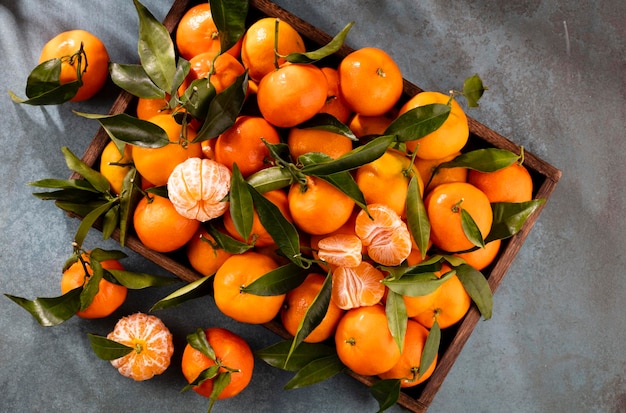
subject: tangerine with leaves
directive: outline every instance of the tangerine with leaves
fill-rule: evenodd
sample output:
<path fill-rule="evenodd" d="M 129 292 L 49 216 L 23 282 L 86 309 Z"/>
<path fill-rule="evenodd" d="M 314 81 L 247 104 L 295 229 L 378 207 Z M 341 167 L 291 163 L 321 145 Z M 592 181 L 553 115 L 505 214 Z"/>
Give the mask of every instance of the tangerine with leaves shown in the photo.
<path fill-rule="evenodd" d="M 377 116 L 385 114 L 393 108 L 401 97 L 403 90 L 403 77 L 400 69 L 392 57 L 381 49 L 372 47 L 365 47 L 354 51 L 342 59 L 338 68 L 340 90 L 343 97 L 352 111 L 365 116 Z"/>
<path fill-rule="evenodd" d="M 111 360 L 111 364 L 124 376 L 137 381 L 147 380 L 166 371 L 170 364 L 174 349 L 173 336 L 162 320 L 155 316 L 138 312 L 122 318 L 117 322 L 112 332 L 107 335 L 108 339 L 130 347 L 133 349 L 130 353 L 120 358 Z"/>
<path fill-rule="evenodd" d="M 278 264 L 269 256 L 252 251 L 246 252 L 229 257 L 218 270 L 214 277 L 214 296 L 217 307 L 226 315 L 238 321 L 253 324 L 261 324 L 271 321 L 279 312 L 286 294 L 271 296 L 254 295 L 243 290 L 246 287 L 267 273 L 277 268 Z"/>
<path fill-rule="evenodd" d="M 126 176 L 132 167 L 132 154 L 130 145 L 124 145 L 123 154 L 112 140 L 104 148 L 100 158 L 100 166 L 99 171 L 109 182 L 113 194 L 119 195 L 121 192 L 124 180 Z"/>
<path fill-rule="evenodd" d="M 409 255 L 413 248 L 411 235 L 406 224 L 394 210 L 384 204 L 368 204 L 367 210 L 361 210 L 356 217 L 355 226 L 355 232 L 367 249 L 368 256 L 374 261 L 380 264 L 388 266 L 400 265 Z"/>
<path fill-rule="evenodd" d="M 355 373 L 363 375 L 378 375 L 391 369 L 398 361 L 401 355 L 400 350 L 389 329 L 387 318 L 384 307 L 378 304 L 370 306 L 364 306 L 348 310 L 338 324 L 335 335 L 335 343 L 338 356 L 342 362 Z"/>
<path fill-rule="evenodd" d="M 47 42 L 42 49 L 39 60 L 39 64 L 57 57 L 62 60 L 61 71 L 59 79 L 60 84 L 66 84 L 77 80 L 79 72 L 82 83 L 75 96 L 69 100 L 74 101 L 83 101 L 91 98 L 103 87 L 107 79 L 109 71 L 109 55 L 103 42 L 96 36 L 86 30 L 71 30 L 60 33 Z"/>
<path fill-rule="evenodd" d="M 532 200 L 533 188 L 533 184 L 531 175 L 523 164 L 518 161 L 508 166 L 492 172 L 482 172 L 474 170 L 470 170 L 468 177 L 468 182 L 472 184 L 484 192 L 492 203 L 499 202 L 524 202 Z"/>
<path fill-rule="evenodd" d="M 229 382 L 215 398 L 219 400 L 234 397 L 247 387 L 252 377 L 254 366 L 254 356 L 248 343 L 240 336 L 225 328 L 213 327 L 204 330 L 206 341 L 214 353 L 214 357 L 209 357 L 200 350 L 195 348 L 189 343 L 184 347 L 181 363 L 182 372 L 188 383 L 193 383 L 203 371 L 214 366 L 219 366 L 218 374 L 229 374 L 230 378 Z M 191 388 L 197 393 L 205 397 L 212 397 L 216 377 L 204 381 Z"/>
<path fill-rule="evenodd" d="M 296 183 L 291 185 L 288 194 L 289 211 L 297 227 L 306 233 L 316 235 L 330 233 L 338 229 L 350 219 L 355 203 L 351 198 L 329 183 L 318 177 L 306 176 L 306 184 Z"/>
<path fill-rule="evenodd" d="M 232 254 L 222 248 L 218 247 L 215 240 L 202 225 L 196 233 L 186 245 L 186 254 L 190 264 L 196 271 L 205 276 L 213 275 L 219 268 Z"/>
<path fill-rule="evenodd" d="M 171 201 L 167 198 L 155 195 L 148 195 L 141 198 L 135 209 L 133 217 L 133 225 L 136 233 L 140 241 L 147 247 L 158 252 L 171 252 L 182 247 L 194 236 L 200 225 L 200 221 L 182 216 L 177 211 Z"/>
<path fill-rule="evenodd" d="M 89 306 L 82 310 L 78 310 L 76 314 L 80 317 L 88 319 L 103 318 L 109 316 L 125 302 L 127 295 L 127 287 L 107 280 L 104 277 L 99 280 L 98 290 Z M 76 288 L 85 286 L 94 272 L 92 266 L 89 254 L 85 253 L 68 267 L 64 269 L 61 279 L 61 292 L 64 294 Z M 103 269 L 124 270 L 122 264 L 116 259 L 99 262 Z"/>
<path fill-rule="evenodd" d="M 478 240 L 470 239 L 464 227 L 463 211 L 470 216 L 479 232 L 476 236 L 480 236 L 484 240 L 490 231 L 493 220 L 492 208 L 489 200 L 483 192 L 471 184 L 464 182 L 455 182 L 438 185 L 426 196 L 424 203 L 431 225 L 431 238 L 434 245 L 445 251 L 452 252 L 461 252 L 473 248 Z"/>
<path fill-rule="evenodd" d="M 166 133 L 169 139 L 169 143 L 159 148 L 153 148 L 137 146 L 133 147 L 132 153 L 135 166 L 140 175 L 156 186 L 161 186 L 166 185 L 169 177 L 176 166 L 189 158 L 198 158 L 202 156 L 202 148 L 200 143 L 191 143 L 196 136 L 196 132 L 190 125 L 183 129 L 182 125 L 177 123 L 174 117 L 170 114 L 159 114 L 149 119 L 149 121 L 162 128 Z"/>
<path fill-rule="evenodd" d="M 247 29 L 242 41 L 241 50 L 241 59 L 245 68 L 248 69 L 250 78 L 257 83 L 261 81 L 265 75 L 274 71 L 286 61 L 284 57 L 291 53 L 303 53 L 306 51 L 304 42 L 301 36 L 290 24 L 285 21 L 270 17 L 266 17 L 256 21 Z M 275 50 L 276 38 L 276 30 L 278 34 L 277 46 Z"/>
<path fill-rule="evenodd" d="M 276 244 L 274 240 L 260 221 L 256 208 L 253 213 L 253 222 L 250 235 L 248 239 L 244 240 L 243 236 L 237 231 L 230 211 L 226 211 L 223 217 L 223 223 L 226 230 L 232 237 L 240 241 L 259 247 L 264 247 Z M 288 206 L 287 194 L 281 189 L 264 192 L 262 195 L 276 206 L 277 206 L 282 214 L 288 221 L 292 221 Z"/>
<path fill-rule="evenodd" d="M 268 148 L 263 141 L 265 141 L 270 144 L 276 144 L 280 143 L 280 136 L 276 128 L 263 118 L 258 116 L 245 116 L 238 116 L 233 125 L 224 132 L 214 141 L 213 148 L 214 159 L 223 164 L 232 170 L 234 164 L 236 163 L 242 175 L 247 177 L 256 172 L 272 165 L 272 159 Z"/>
<path fill-rule="evenodd" d="M 230 204 L 223 199 L 228 195 L 230 189 L 231 173 L 227 167 L 215 160 L 199 158 L 190 158 L 177 165 L 169 176 L 167 184 L 168 197 L 179 214 L 187 218 L 204 222 L 222 216 L 227 210 Z"/>
<path fill-rule="evenodd" d="M 412 109 L 430 104 L 449 104 L 451 108 L 449 116 L 438 129 L 419 139 L 406 142 L 407 149 L 423 159 L 441 159 L 459 151 L 464 147 L 468 140 L 469 136 L 469 127 L 467 117 L 459 104 L 453 97 L 439 92 L 429 91 L 425 91 L 417 94 L 408 100 L 401 108 L 399 112 L 399 116 Z"/>
<path fill-rule="evenodd" d="M 206 2 L 194 6 L 187 10 L 180 20 L 176 29 L 176 33 L 175 40 L 177 49 L 181 56 L 188 60 L 204 52 L 209 52 L 216 54 L 221 51 L 220 38 L 220 34 L 213 19 L 213 15 L 210 7 L 210 3 Z M 226 52 L 235 57 L 239 57 L 241 49 L 241 39 Z"/>
<path fill-rule="evenodd" d="M 310 273 L 305 279 L 302 284 L 288 292 L 285 298 L 280 314 L 281 321 L 286 330 L 293 336 L 297 333 L 298 327 L 304 318 L 308 309 L 321 290 L 326 277 L 318 273 Z M 316 343 L 324 341 L 333 336 L 337 325 L 344 312 L 331 300 L 322 321 L 318 325 L 303 341 L 310 343 Z"/>
<path fill-rule="evenodd" d="M 382 281 L 384 277 L 383 273 L 367 261 L 363 261 L 356 266 L 352 267 L 343 266 L 337 267 L 332 271 L 332 283 L 331 300 L 340 308 L 346 310 L 363 306 L 371 306 L 379 303 L 384 296 L 385 292 L 385 287 Z"/>
<path fill-rule="evenodd" d="M 263 77 L 259 84 L 257 94 L 257 103 L 262 116 L 274 126 L 286 128 L 295 126 L 310 119 L 324 107 L 328 94 L 328 83 L 324 74 L 319 67 L 309 64 L 292 64 L 286 63 L 276 70 L 272 71 Z"/>
<path fill-rule="evenodd" d="M 323 153 L 335 159 L 336 159 L 352 150 L 352 141 L 344 135 L 330 131 L 320 130 L 312 128 L 302 128 L 294 127 L 289 130 L 287 141 L 291 156 L 296 161 L 300 155 L 313 152 Z"/>
<path fill-rule="evenodd" d="M 429 332 L 425 327 L 413 320 L 408 319 L 407 323 L 402 352 L 399 360 L 390 370 L 378 375 L 382 379 L 400 379 L 402 388 L 412 387 L 424 382 L 431 376 L 435 369 L 437 360 L 437 355 L 430 365 L 422 371 L 421 362 L 422 354 Z"/>

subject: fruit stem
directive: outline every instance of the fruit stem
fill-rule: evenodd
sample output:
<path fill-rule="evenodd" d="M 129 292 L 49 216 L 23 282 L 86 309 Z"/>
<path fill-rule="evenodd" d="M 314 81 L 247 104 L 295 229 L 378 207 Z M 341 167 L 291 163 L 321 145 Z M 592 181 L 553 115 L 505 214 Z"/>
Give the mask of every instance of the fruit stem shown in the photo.
<path fill-rule="evenodd" d="M 458 202 L 453 205 L 451 209 L 453 213 L 459 213 L 461 209 L 461 205 L 464 200 L 464 198 L 461 198 Z"/>
<path fill-rule="evenodd" d="M 275 22 L 274 43 L 274 63 L 275 69 L 279 69 L 279 58 L 278 45 L 279 27 L 280 19 L 276 18 Z"/>

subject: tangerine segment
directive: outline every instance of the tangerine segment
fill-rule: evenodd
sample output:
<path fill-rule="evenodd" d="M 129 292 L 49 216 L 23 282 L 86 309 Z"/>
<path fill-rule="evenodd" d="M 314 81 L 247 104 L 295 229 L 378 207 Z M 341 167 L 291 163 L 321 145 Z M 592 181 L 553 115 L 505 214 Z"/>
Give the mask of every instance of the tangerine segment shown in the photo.
<path fill-rule="evenodd" d="M 451 111 L 445 122 L 435 131 L 419 139 L 405 142 L 408 149 L 419 157 L 423 159 L 441 159 L 461 150 L 465 145 L 469 137 L 469 129 L 467 117 L 459 104 L 448 95 L 437 92 L 428 91 L 418 93 L 403 105 L 399 112 L 399 116 L 413 108 L 431 104 L 451 104 Z"/>
<path fill-rule="evenodd" d="M 190 158 L 175 167 L 170 176 L 167 184 L 168 196 L 178 213 L 187 218 L 196 219 L 202 222 L 222 216 L 229 207 L 229 203 L 224 200 L 230 189 L 231 172 L 227 167 L 213 160 L 197 158 Z"/>
<path fill-rule="evenodd" d="M 377 375 L 389 370 L 400 360 L 400 350 L 390 332 L 384 306 L 378 305 L 365 306 L 348 310 L 339 322 L 335 335 L 335 343 L 338 356 L 343 363 L 355 373 L 363 375 Z"/>
<path fill-rule="evenodd" d="M 258 108 L 265 119 L 275 126 L 286 128 L 295 126 L 310 119 L 324 107 L 328 92 L 328 83 L 324 74 L 318 67 L 311 64 L 286 64 L 267 74 L 259 83 L 257 94 Z"/>
<path fill-rule="evenodd" d="M 141 313 L 136 313 L 120 319 L 115 326 L 113 331 L 107 335 L 107 339 L 132 347 L 133 351 L 120 358 L 111 360 L 111 364 L 124 376 L 139 381 L 146 380 L 164 372 L 169 366 L 174 350 L 173 337 L 169 330 L 161 320 L 155 316 Z"/>
<path fill-rule="evenodd" d="M 483 239 L 489 234 L 493 220 L 493 215 L 490 201 L 484 193 L 471 184 L 463 182 L 456 182 L 438 185 L 426 197 L 424 202 L 431 226 L 431 237 L 433 244 L 445 251 L 454 252 L 465 251 L 475 246 L 468 238 L 463 227 L 461 210 L 465 210 L 472 218 L 480 231 Z"/>
<path fill-rule="evenodd" d="M 516 162 L 504 168 L 491 172 L 481 172 L 474 170 L 469 171 L 468 182 L 474 185 L 485 193 L 492 203 L 499 202 L 524 202 L 532 200 L 533 186 L 531 175 L 523 165 Z"/>
<path fill-rule="evenodd" d="M 378 375 L 382 379 L 401 379 L 401 387 L 403 388 L 416 386 L 429 378 L 435 370 L 437 360 L 437 356 L 426 370 L 419 377 L 419 372 L 423 348 L 429 333 L 427 329 L 420 324 L 413 320 L 408 320 L 402 353 L 397 363 L 390 370 Z"/>
<path fill-rule="evenodd" d="M 278 264 L 269 256 L 251 251 L 229 257 L 218 270 L 214 277 L 214 296 L 217 307 L 226 315 L 238 321 L 253 324 L 261 324 L 271 321 L 279 312 L 284 300 L 285 294 L 274 296 L 265 296 L 255 295 L 241 290 L 267 273 L 277 268 Z"/>
<path fill-rule="evenodd" d="M 403 78 L 400 69 L 394 60 L 383 50 L 371 47 L 365 47 L 352 52 L 343 59 L 338 68 L 340 89 L 342 95 L 351 109 L 355 112 L 367 116 L 377 116 L 382 115 L 391 110 L 401 97 L 403 90 Z"/>
<path fill-rule="evenodd" d="M 358 236 L 349 234 L 337 234 L 320 239 L 317 244 L 319 259 L 333 266 L 352 267 L 358 266 L 362 261 L 362 242 Z"/>
<path fill-rule="evenodd" d="M 319 293 L 322 287 L 326 277 L 318 273 L 311 273 L 306 278 L 302 284 L 287 293 L 280 315 L 282 324 L 291 335 L 295 336 L 297 329 L 313 301 Z M 321 322 L 304 340 L 304 342 L 315 343 L 323 341 L 331 337 L 334 333 L 337 325 L 344 313 L 335 303 L 331 301 Z"/>
<path fill-rule="evenodd" d="M 102 278 L 98 285 L 98 291 L 89 306 L 83 310 L 79 310 L 76 314 L 82 318 L 90 319 L 107 317 L 120 307 L 124 302 L 127 296 L 127 287 L 114 283 Z M 64 294 L 73 289 L 84 286 L 93 272 L 91 267 L 88 255 L 83 254 L 83 259 L 85 262 L 85 266 L 79 261 L 75 262 L 68 268 L 63 273 L 61 280 L 61 292 Z M 124 270 L 122 264 L 116 260 L 107 260 L 100 263 L 104 269 Z"/>
<path fill-rule="evenodd" d="M 384 274 L 367 261 L 363 261 L 355 267 L 339 267 L 335 268 L 332 274 L 332 301 L 340 308 L 346 310 L 363 306 L 370 306 L 379 303 L 383 297 L 385 292 L 385 288 L 383 282 Z"/>
<path fill-rule="evenodd" d="M 223 399 L 234 397 L 247 387 L 252 377 L 254 366 L 254 357 L 250 347 L 244 339 L 236 334 L 223 328 L 215 327 L 204 330 L 208 342 L 221 366 L 218 372 L 225 373 L 227 368 L 231 370 L 229 383 L 216 398 Z M 203 370 L 215 365 L 215 361 L 211 359 L 198 350 L 187 344 L 183 352 L 181 366 L 183 374 L 189 383 L 193 382 Z M 210 397 L 213 390 L 214 379 L 209 379 L 192 388 L 195 392 L 205 397 Z"/>
<path fill-rule="evenodd" d="M 407 226 L 397 213 L 387 206 L 383 204 L 371 204 L 367 206 L 367 211 L 363 210 L 358 213 L 355 224 L 355 230 L 356 234 L 367 248 L 367 253 L 370 258 L 381 265 L 393 266 L 401 264 L 409 255 L 412 249 L 412 245 L 411 236 Z"/>

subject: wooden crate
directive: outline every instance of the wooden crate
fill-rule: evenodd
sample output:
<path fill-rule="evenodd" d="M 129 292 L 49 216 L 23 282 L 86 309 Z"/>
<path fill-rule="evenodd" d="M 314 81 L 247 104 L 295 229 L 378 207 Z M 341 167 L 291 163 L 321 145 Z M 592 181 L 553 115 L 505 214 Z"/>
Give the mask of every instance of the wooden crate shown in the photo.
<path fill-rule="evenodd" d="M 402 392 L 399 404 L 412 412 L 423 412 L 427 410 L 444 380 L 480 318 L 480 314 L 474 305 L 466 316 L 455 326 L 442 330 L 442 340 L 437 367 L 432 375 L 426 382 Z M 250 19 L 266 16 L 278 17 L 287 22 L 299 31 L 309 46 L 326 44 L 333 37 L 267 0 L 250 0 Z M 493 292 L 495 292 L 538 217 L 544 204 L 527 221 L 519 233 L 503 242 L 498 256 L 493 264 L 483 271 Z M 183 280 L 191 282 L 202 276 L 189 266 L 183 253 L 162 254 L 153 251 L 144 246 L 132 233 L 126 240 L 127 247 L 155 263 Z M 561 176 L 561 171 L 525 150 L 525 165 L 532 175 L 535 187 L 534 198 L 548 199 L 555 188 Z M 468 116 L 470 132 L 470 142 L 473 147 L 497 147 L 519 153 L 519 146 Z M 103 150 L 109 139 L 105 131 L 101 128 L 96 134 L 82 159 L 90 166 L 96 165 Z M 198 0 L 176 0 L 163 22 L 171 34 L 186 10 L 198 2 Z M 135 97 L 122 91 L 110 109 L 109 114 L 133 113 Z M 283 339 L 290 337 L 277 320 L 264 325 Z M 422 90 L 405 79 L 404 84 L 404 101 Z M 362 376 L 349 372 L 352 377 L 366 385 L 371 385 L 377 379 Z M 336 55 L 337 62 L 353 50 L 346 45 Z M 119 240 L 117 231 L 113 237 Z"/>

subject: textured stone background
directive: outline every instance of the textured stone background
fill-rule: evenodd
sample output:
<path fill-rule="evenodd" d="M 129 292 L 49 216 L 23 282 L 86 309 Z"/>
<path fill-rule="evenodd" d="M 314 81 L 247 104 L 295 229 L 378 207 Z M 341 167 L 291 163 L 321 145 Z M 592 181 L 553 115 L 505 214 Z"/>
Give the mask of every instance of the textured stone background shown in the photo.
<path fill-rule="evenodd" d="M 489 88 L 479 107 L 467 113 L 563 171 L 563 177 L 496 294 L 493 319 L 479 323 L 431 406 L 431 412 L 626 412 L 626 319 L 623 306 L 626 298 L 625 256 L 621 240 L 626 231 L 624 186 L 626 142 L 626 3 L 620 0 L 579 2 L 535 0 L 500 2 L 474 1 L 328 1 L 324 2 L 277 0 L 278 4 L 333 35 L 349 21 L 357 22 L 346 40 L 351 47 L 376 46 L 387 50 L 398 62 L 408 80 L 425 89 L 445 91 L 460 87 L 464 78 L 478 72 Z M 58 295 L 59 270 L 71 250 L 70 243 L 78 224 L 49 203 L 35 199 L 26 183 L 40 178 L 68 176 L 59 147 L 63 145 L 82 155 L 97 129 L 97 123 L 74 116 L 72 110 L 105 114 L 118 91 L 113 86 L 89 102 L 42 108 L 15 105 L 8 97 L 8 88 L 22 96 L 27 74 L 35 65 L 41 46 L 56 33 L 73 28 L 89 29 L 103 39 L 114 62 L 136 63 L 136 15 L 131 0 L 0 0 L 1 111 L 0 192 L 0 292 L 29 297 Z M 185 383 L 177 367 L 146 383 L 129 382 L 91 352 L 85 333 L 107 334 L 117 318 L 88 322 L 75 318 L 56 328 L 42 328 L 25 312 L 4 297 L 0 300 L 0 411 L 161 412 L 206 411 L 207 401 L 192 393 L 178 394 Z M 258 362 L 251 386 L 237 398 L 217 403 L 214 411 L 307 411 L 322 412 L 375 411 L 377 406 L 364 387 L 344 374 L 314 387 L 287 392 L 280 390 L 290 377 Z M 208 298 L 158 313 L 177 337 L 178 349 L 172 363 L 179 363 L 184 336 L 198 326 L 223 325 L 242 335 L 257 349 L 277 340 L 261 327 L 243 326 L 223 318 Z M 147 309 L 168 290 L 133 292 L 129 301 L 116 315 Z M 129 251 L 128 269 L 164 274 L 162 270 Z M 169 8 L 167 1 L 145 0 L 144 4 L 161 20 Z M 88 247 L 118 248 L 114 242 L 102 242 L 96 232 L 85 241 Z"/>

